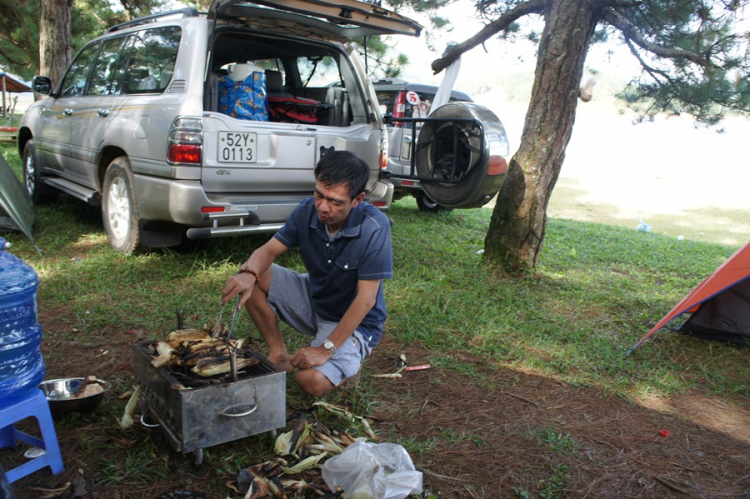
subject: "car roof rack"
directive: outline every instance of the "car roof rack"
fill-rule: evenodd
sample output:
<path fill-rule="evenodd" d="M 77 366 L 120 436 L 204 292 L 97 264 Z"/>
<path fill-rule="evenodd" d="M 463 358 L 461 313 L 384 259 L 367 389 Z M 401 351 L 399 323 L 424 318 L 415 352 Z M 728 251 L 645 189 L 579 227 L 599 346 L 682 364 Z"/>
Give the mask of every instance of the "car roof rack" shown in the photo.
<path fill-rule="evenodd" d="M 141 17 L 113 26 L 106 31 L 106 33 L 117 31 L 122 29 L 152 22 L 165 17 L 181 15 L 184 17 L 196 17 L 201 14 L 193 7 L 188 7 L 182 9 L 174 10 Z"/>

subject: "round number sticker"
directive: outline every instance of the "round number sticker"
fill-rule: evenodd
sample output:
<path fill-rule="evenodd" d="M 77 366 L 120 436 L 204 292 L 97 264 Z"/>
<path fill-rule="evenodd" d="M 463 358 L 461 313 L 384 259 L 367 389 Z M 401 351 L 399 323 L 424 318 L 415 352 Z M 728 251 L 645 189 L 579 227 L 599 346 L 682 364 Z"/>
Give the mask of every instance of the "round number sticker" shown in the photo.
<path fill-rule="evenodd" d="M 419 104 L 420 100 L 419 96 L 416 92 L 412 91 L 408 91 L 406 95 L 406 99 L 408 103 L 412 105 L 416 105 Z"/>

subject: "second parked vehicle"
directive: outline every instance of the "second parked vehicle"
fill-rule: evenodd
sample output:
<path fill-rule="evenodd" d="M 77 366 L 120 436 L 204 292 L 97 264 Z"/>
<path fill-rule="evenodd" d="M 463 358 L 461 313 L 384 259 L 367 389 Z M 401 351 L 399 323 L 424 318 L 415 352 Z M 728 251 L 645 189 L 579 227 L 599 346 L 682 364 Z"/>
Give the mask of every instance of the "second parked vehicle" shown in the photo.
<path fill-rule="evenodd" d="M 407 195 L 414 196 L 420 210 L 434 212 L 460 207 L 477 207 L 487 196 L 480 197 L 465 205 L 466 199 L 461 199 L 450 206 L 436 202 L 425 190 L 441 189 L 435 180 L 446 176 L 446 161 L 460 155 L 462 161 L 472 161 L 471 157 L 465 153 L 479 144 L 471 144 L 471 134 L 449 132 L 444 126 L 449 124 L 444 122 L 439 126 L 444 132 L 439 140 L 433 135 L 426 137 L 420 134 L 424 123 L 431 123 L 425 131 L 425 135 L 434 128 L 429 119 L 439 86 L 414 83 L 395 78 L 378 80 L 373 82 L 382 113 L 388 126 L 389 136 L 389 169 L 392 174 L 391 180 L 394 185 L 394 200 Z M 508 156 L 508 144 L 504 129 L 498 119 L 488 110 L 473 105 L 471 97 L 465 93 L 453 89 L 449 101 L 452 105 L 440 111 L 443 116 L 465 118 L 479 116 L 468 109 L 476 109 L 482 116 L 483 126 L 493 132 L 485 137 L 493 136 L 498 139 L 491 154 Z M 417 165 L 418 161 L 428 159 L 424 152 L 431 147 L 441 148 L 442 164 L 437 170 L 433 165 Z M 441 195 L 441 201 L 458 200 L 454 195 L 444 199 Z M 452 141 L 456 137 L 456 155 Z M 421 136 L 423 143 L 416 143 Z M 432 178 L 418 178 L 424 175 Z M 475 169 L 482 169 L 478 164 Z"/>

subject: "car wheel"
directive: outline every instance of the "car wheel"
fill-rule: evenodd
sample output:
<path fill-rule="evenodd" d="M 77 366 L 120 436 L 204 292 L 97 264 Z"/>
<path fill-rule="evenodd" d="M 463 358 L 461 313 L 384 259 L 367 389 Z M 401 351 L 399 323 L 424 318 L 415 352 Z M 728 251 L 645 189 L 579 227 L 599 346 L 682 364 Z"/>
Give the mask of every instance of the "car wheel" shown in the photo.
<path fill-rule="evenodd" d="M 451 211 L 452 209 L 440 205 L 430 198 L 429 196 L 422 192 L 414 194 L 419 210 L 434 213 L 444 211 Z"/>
<path fill-rule="evenodd" d="M 140 237 L 138 224 L 139 218 L 139 213 L 137 201 L 134 190 L 134 182 L 129 160 L 125 157 L 118 157 L 110 164 L 105 174 L 102 195 L 102 215 L 104 228 L 110 245 L 117 251 L 124 254 L 132 254 L 140 245 Z"/>
<path fill-rule="evenodd" d="M 36 205 L 42 204 L 51 201 L 55 198 L 56 193 L 46 191 L 41 181 L 41 176 L 39 170 L 39 166 L 33 140 L 29 140 L 24 147 L 23 156 L 24 184 L 32 202 Z"/>

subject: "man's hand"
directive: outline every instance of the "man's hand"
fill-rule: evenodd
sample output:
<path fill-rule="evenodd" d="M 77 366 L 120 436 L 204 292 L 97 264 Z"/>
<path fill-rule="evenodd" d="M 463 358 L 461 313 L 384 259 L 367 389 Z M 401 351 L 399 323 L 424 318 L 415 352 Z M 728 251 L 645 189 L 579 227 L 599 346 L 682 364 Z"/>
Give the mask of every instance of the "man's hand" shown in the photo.
<path fill-rule="evenodd" d="M 332 355 L 330 351 L 321 346 L 315 347 L 305 347 L 295 352 L 291 357 L 291 362 L 293 366 L 299 369 L 308 369 L 322 365 L 330 359 Z"/>
<path fill-rule="evenodd" d="M 237 306 L 238 309 L 244 306 L 245 302 L 249 299 L 256 284 L 256 278 L 254 275 L 246 273 L 239 273 L 228 278 L 222 291 L 221 304 L 223 305 L 239 294 L 241 294 L 241 297 Z"/>

